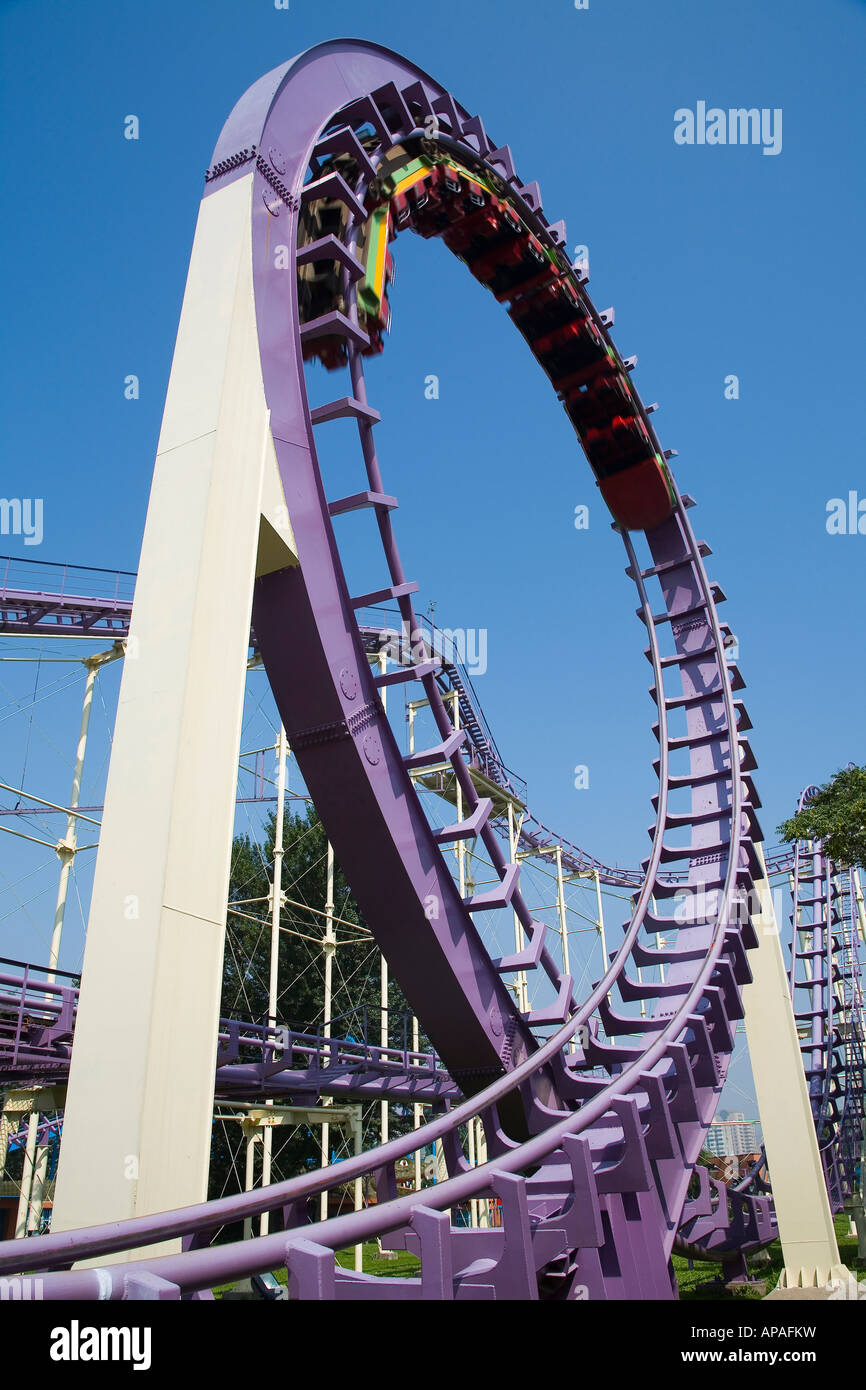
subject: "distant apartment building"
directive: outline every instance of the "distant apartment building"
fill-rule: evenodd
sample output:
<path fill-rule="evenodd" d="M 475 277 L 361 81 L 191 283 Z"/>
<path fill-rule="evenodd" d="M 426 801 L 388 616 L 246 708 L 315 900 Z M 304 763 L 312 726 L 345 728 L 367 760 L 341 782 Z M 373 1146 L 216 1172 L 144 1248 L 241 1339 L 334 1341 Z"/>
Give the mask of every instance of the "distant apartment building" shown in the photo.
<path fill-rule="evenodd" d="M 747 1121 L 741 1112 L 721 1112 L 708 1129 L 705 1147 L 716 1157 L 743 1155 L 758 1151 L 761 1147 L 760 1126 L 757 1121 Z"/>

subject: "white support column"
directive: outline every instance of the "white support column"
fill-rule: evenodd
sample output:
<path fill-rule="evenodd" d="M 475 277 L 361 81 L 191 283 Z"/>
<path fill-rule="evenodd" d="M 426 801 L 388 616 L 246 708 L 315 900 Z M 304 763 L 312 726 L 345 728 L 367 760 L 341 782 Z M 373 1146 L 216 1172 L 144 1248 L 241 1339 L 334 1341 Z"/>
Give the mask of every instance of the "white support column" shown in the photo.
<path fill-rule="evenodd" d="M 284 854 L 284 809 L 286 785 L 287 745 L 285 729 L 280 725 L 275 746 L 277 762 L 277 799 L 275 817 L 273 876 L 271 896 L 271 940 L 270 945 L 268 1017 L 271 1024 L 277 1025 L 280 927 L 280 917 L 282 906 L 282 869 Z M 273 1147 L 273 1127 L 268 1126 L 263 1129 L 262 1187 L 270 1185 Z M 269 1212 L 263 1212 L 260 1218 L 260 1236 L 269 1233 Z M 273 1106 L 273 1099 L 266 1099 L 265 1106 Z"/>
<path fill-rule="evenodd" d="M 655 938 L 655 944 L 658 949 L 664 949 L 668 943 L 665 936 L 657 932 Z M 651 894 L 650 901 L 650 906 L 651 912 L 654 918 L 658 917 L 656 900 L 655 896 Z M 665 983 L 665 966 L 661 961 L 658 966 L 659 974 L 659 979 L 661 983 Z"/>
<path fill-rule="evenodd" d="M 384 956 L 380 956 L 380 1046 L 386 1049 L 389 1045 L 389 977 L 387 961 Z M 386 1144 L 389 1139 L 389 1105 L 387 1100 L 382 1100 L 380 1104 L 380 1129 L 381 1143 Z"/>
<path fill-rule="evenodd" d="M 416 1150 L 413 1157 L 414 1165 L 414 1190 L 420 1191 L 422 1186 L 422 1159 L 420 1150 Z M 412 1050 L 417 1054 L 420 1050 L 420 1031 L 417 1017 L 412 1016 Z M 423 1110 L 421 1104 L 413 1103 L 413 1129 L 417 1130 L 423 1125 Z"/>
<path fill-rule="evenodd" d="M 603 902 L 599 870 L 595 868 L 592 872 L 595 886 L 597 910 L 597 928 L 601 953 L 601 978 L 608 969 L 609 963 L 606 945 L 606 937 Z M 608 1003 L 612 1003 L 612 992 L 609 991 L 607 997 Z M 610 1037 L 609 1041 L 615 1044 L 615 1038 Z"/>
<path fill-rule="evenodd" d="M 459 893 L 462 898 L 466 898 L 466 841 L 461 837 L 455 842 L 454 849 L 457 864 Z M 459 781 L 455 776 L 454 780 L 455 794 L 455 819 L 458 824 L 464 819 L 464 805 L 463 792 Z M 456 730 L 460 727 L 459 708 L 455 700 L 453 712 L 453 716 Z"/>
<path fill-rule="evenodd" d="M 507 805 L 507 814 L 509 841 L 509 858 L 511 862 L 517 862 L 519 835 L 519 827 L 515 821 L 513 801 L 509 798 Z M 514 977 L 513 986 L 519 1011 L 524 1014 L 528 1013 L 529 1007 L 527 974 L 525 970 L 519 970 Z M 525 948 L 525 936 L 522 924 L 516 912 L 512 911 L 515 952 L 520 953 Z"/>
<path fill-rule="evenodd" d="M 488 1161 L 487 1146 L 482 1120 L 477 1116 L 471 1123 L 475 1125 L 476 1137 L 476 1154 L 478 1166 L 482 1166 Z M 489 1198 L 484 1198 L 480 1202 L 479 1226 L 484 1229 L 490 1228 L 490 1203 Z"/>
<path fill-rule="evenodd" d="M 458 871 L 458 886 L 461 897 L 465 898 L 467 894 L 466 886 L 467 876 L 466 870 L 467 852 L 466 841 L 461 838 L 454 843 L 454 850 Z M 450 697 L 448 701 L 450 708 L 449 712 L 452 724 L 455 730 L 459 730 L 461 726 L 459 700 L 456 690 L 450 692 Z M 455 776 L 454 780 L 455 796 L 455 822 L 460 823 L 464 818 L 464 801 L 462 788 L 459 781 Z"/>
<path fill-rule="evenodd" d="M 559 923 L 559 928 L 563 974 L 569 976 L 571 972 L 567 904 L 565 894 L 565 881 L 562 864 L 562 844 L 556 844 L 555 849 L 556 883 L 557 894 L 556 901 L 556 907 Z M 572 1054 L 576 1049 L 577 1043 L 573 1037 L 568 1044 L 568 1049 Z"/>
<path fill-rule="evenodd" d="M 47 980 L 54 983 L 54 972 L 58 965 L 68 892 L 69 879 L 77 850 L 77 818 L 75 814 L 78 808 L 96 676 L 102 666 L 123 656 L 123 645 L 117 642 L 111 650 L 85 658 L 82 663 L 86 670 L 85 691 L 82 704 L 82 710 L 65 838 L 57 843 L 56 851 L 61 862 L 61 868 L 49 956 Z"/>
<path fill-rule="evenodd" d="M 50 1145 L 40 1145 L 37 1149 L 27 1216 L 27 1235 L 39 1232 L 44 1203 L 44 1194 L 50 1151 Z"/>
<path fill-rule="evenodd" d="M 474 1116 L 467 1124 L 467 1155 L 469 1166 L 474 1169 L 477 1165 L 475 1120 Z M 470 1202 L 470 1224 L 472 1228 L 477 1228 L 479 1223 L 479 1204 L 477 1199 L 473 1198 Z"/>
<path fill-rule="evenodd" d="M 280 725 L 275 746 L 277 765 L 277 798 L 275 816 L 275 834 L 271 907 L 271 931 L 269 973 L 269 1019 L 275 1023 L 277 1019 L 280 929 L 280 917 L 282 906 L 282 870 L 285 851 L 283 843 L 284 837 L 285 799 L 287 776 L 287 743 L 285 729 Z"/>
<path fill-rule="evenodd" d="M 834 995 L 834 1009 L 840 1017 L 845 1017 L 847 1010 L 843 981 L 838 979 L 827 988 L 832 987 Z M 831 879 L 831 884 L 841 905 L 843 888 L 839 875 L 835 874 Z M 843 917 L 841 928 L 841 937 L 843 944 L 843 960 L 845 955 L 845 950 L 848 946 L 848 923 Z M 828 895 L 828 933 L 832 931 L 831 922 L 831 912 L 830 899 Z M 850 1046 L 849 1035 L 846 1029 L 846 1040 L 845 1049 L 846 1055 Z"/>
<path fill-rule="evenodd" d="M 866 946 L 866 908 L 864 908 L 864 897 L 858 869 L 854 868 L 852 872 L 853 884 L 858 923 L 858 932 L 862 943 Z"/>
<path fill-rule="evenodd" d="M 570 958 L 567 907 L 565 896 L 565 886 L 562 865 L 562 845 L 556 844 L 555 851 L 557 897 L 556 905 L 560 929 L 561 951 L 563 971 L 564 975 L 570 975 Z"/>
<path fill-rule="evenodd" d="M 213 1083 L 236 782 L 254 577 L 296 562 L 270 430 L 260 367 L 253 295 L 250 172 L 201 201 L 157 454 L 121 687 L 91 904 L 53 1223 L 55 1231 L 132 1217 L 203 1201 L 206 1195 L 212 1116 Z M 93 1143 L 94 1116 L 108 1114 L 111 1120 Z M 149 1255 L 180 1247 L 172 1241 Z"/>
<path fill-rule="evenodd" d="M 434 1150 L 436 1182 L 438 1184 L 442 1183 L 448 1180 L 449 1175 L 443 1139 L 436 1139 L 433 1146 Z M 451 1218 L 451 1208 L 444 1209 Z"/>
<path fill-rule="evenodd" d="M 255 1148 L 260 1136 L 258 1132 L 244 1130 L 246 1149 L 245 1174 L 245 1191 L 251 1191 L 255 1185 Z M 244 1219 L 244 1239 L 250 1239 L 252 1235 L 252 1218 L 248 1217 Z"/>
<path fill-rule="evenodd" d="M 322 945 L 324 961 L 323 1037 L 327 1039 L 331 1038 L 333 957 L 336 947 L 336 938 L 333 921 L 334 907 L 334 856 L 332 844 L 327 842 L 326 895 L 325 911 L 326 915 L 326 926 Z M 330 1124 L 326 1119 L 321 1126 L 320 1145 L 321 1167 L 328 1166 L 330 1159 Z M 326 1221 L 328 1214 L 328 1194 L 324 1191 L 320 1197 L 320 1219 Z M 322 1101 L 323 1106 L 330 1105 L 330 1098 L 324 1097 Z M 326 1054 L 326 1065 L 330 1064 L 330 1056 Z"/>
<path fill-rule="evenodd" d="M 593 875 L 596 893 L 597 911 L 597 925 L 602 961 L 602 968 L 601 973 L 603 977 L 609 965 L 607 954 L 603 902 L 599 871 L 595 869 Z"/>
<path fill-rule="evenodd" d="M 380 954 L 380 1046 L 386 1049 L 389 1045 L 389 978 L 388 965 L 384 956 Z M 380 1138 L 383 1145 L 389 1140 L 389 1107 L 387 1099 L 380 1102 Z M 388 661 L 387 648 L 382 647 L 379 657 L 379 670 L 382 675 L 386 674 Z M 380 692 L 383 708 L 387 709 L 387 687 L 382 687 Z"/>
<path fill-rule="evenodd" d="M 4 1102 L 0 1100 L 0 1184 L 5 1180 L 5 1173 L 9 1143 L 12 1131 L 12 1123 L 5 1109 Z"/>
<path fill-rule="evenodd" d="M 39 1112 L 34 1110 L 29 1114 L 27 1136 L 15 1223 L 15 1238 L 23 1238 L 27 1232 L 27 1220 L 34 1177 L 36 1145 L 39 1125 Z"/>
<path fill-rule="evenodd" d="M 414 726 L 419 704 L 426 704 L 426 702 L 409 701 L 407 709 L 408 731 L 408 754 L 413 754 L 415 750 L 414 741 Z"/>
<path fill-rule="evenodd" d="M 849 1277 L 841 1262 L 816 1138 L 770 884 L 766 876 L 755 884 L 760 911 L 753 919 L 759 946 L 748 955 L 754 980 L 743 989 L 747 1040 L 785 1264 L 779 1288 L 825 1286 L 831 1278 Z M 761 846 L 756 847 L 766 875 Z"/>
<path fill-rule="evenodd" d="M 353 1142 L 353 1157 L 359 1157 L 363 1151 L 363 1122 L 361 1105 L 352 1106 L 351 1130 Z M 354 1179 L 354 1211 L 360 1211 L 363 1207 L 363 1179 L 359 1176 Z M 354 1246 L 354 1267 L 356 1272 L 363 1272 L 363 1245 L 359 1243 Z"/>

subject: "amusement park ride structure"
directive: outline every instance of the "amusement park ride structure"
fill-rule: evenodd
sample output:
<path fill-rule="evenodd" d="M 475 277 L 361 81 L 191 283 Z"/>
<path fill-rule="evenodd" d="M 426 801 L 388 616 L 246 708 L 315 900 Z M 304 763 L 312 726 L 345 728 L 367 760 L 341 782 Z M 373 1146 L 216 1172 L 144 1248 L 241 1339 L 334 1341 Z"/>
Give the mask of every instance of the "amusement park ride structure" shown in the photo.
<path fill-rule="evenodd" d="M 847 1208 L 862 1230 L 863 1026 L 857 943 L 864 924 L 856 876 L 825 860 L 818 844 L 765 863 L 741 679 L 698 539 L 630 373 L 586 291 L 586 272 L 565 257 L 565 228 L 545 218 L 538 186 L 518 178 L 510 151 L 430 76 L 386 48 L 336 39 L 266 74 L 239 100 L 218 141 L 200 209 L 154 473 L 134 605 L 3 587 L 0 610 L 5 631 L 97 630 L 126 648 L 80 989 L 58 971 L 56 941 L 47 972 L 4 966 L 0 1074 L 7 1084 L 68 1084 L 51 1235 L 0 1244 L 0 1275 L 43 1270 L 45 1298 L 203 1298 L 225 1281 L 285 1267 L 292 1298 L 674 1298 L 674 1248 L 747 1275 L 747 1254 L 781 1236 L 787 1285 L 817 1285 L 842 1277 L 832 1213 Z M 502 761 L 461 666 L 417 616 L 394 536 L 395 497 L 384 488 L 362 364 L 385 344 L 392 240 L 403 228 L 443 240 L 508 310 L 572 420 L 623 543 L 646 634 L 659 749 L 651 851 L 638 872 L 611 869 L 546 830 Z M 334 852 L 369 928 L 436 1052 L 333 1038 L 295 1035 L 276 1018 L 276 953 L 265 1025 L 219 1019 L 237 762 L 251 626 L 281 718 L 280 767 L 289 744 Z M 350 1101 L 376 1096 L 383 1103 L 381 1144 L 338 1165 L 206 1203 L 214 1094 L 248 1104 L 267 1156 L 281 1098 L 352 1124 Z M 738 1020 L 745 1017 L 766 1157 L 738 1188 L 726 1189 L 695 1164 L 725 1081 Z M 632 912 L 587 994 L 571 978 L 563 903 L 564 874 L 628 890 Z M 374 514 L 389 573 L 387 586 L 352 596 L 337 548 L 341 515 L 364 509 Z M 344 498 L 326 497 L 314 436 L 338 419 L 355 423 L 365 474 Z M 371 1239 L 421 1256 L 417 1278 L 383 1279 L 335 1266 L 334 1251 Z M 523 884 L 529 857 L 550 862 L 561 932 L 534 916 Z M 411 733 L 430 722 L 434 743 L 401 751 L 387 712 L 387 691 L 410 690 Z M 786 973 L 769 876 L 793 873 L 793 955 Z M 441 1182 L 400 1192 L 397 1173 L 433 1143 L 448 1169 Z M 349 375 L 347 392 L 312 407 L 303 364 L 313 359 Z M 403 1137 L 387 1137 L 388 1098 L 434 1105 L 434 1118 Z M 452 824 L 432 825 L 423 798 L 433 788 L 455 808 Z M 356 1210 L 328 1218 L 327 1194 L 349 1183 Z M 488 919 L 506 922 L 514 947 L 492 956 Z M 91 1125 L 110 1095 L 113 1124 L 95 1150 Z M 216 1230 L 243 1218 L 249 1239 L 212 1245 Z M 468 850 L 482 851 L 490 882 L 469 884 Z M 474 1219 L 496 1199 L 502 1224 Z M 376 1205 L 361 1205 L 365 1178 L 375 1180 Z M 396 607 L 398 646 L 382 641 Z M 39 1116 L 25 1139 L 34 1168 Z M 279 920 L 279 852 L 271 908 Z"/>

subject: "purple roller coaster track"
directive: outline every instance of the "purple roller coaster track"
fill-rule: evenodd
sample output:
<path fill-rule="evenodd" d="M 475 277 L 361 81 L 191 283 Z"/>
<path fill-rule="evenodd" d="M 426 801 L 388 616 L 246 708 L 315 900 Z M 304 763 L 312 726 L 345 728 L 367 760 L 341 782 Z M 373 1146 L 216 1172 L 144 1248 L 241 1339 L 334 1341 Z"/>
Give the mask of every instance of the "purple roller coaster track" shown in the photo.
<path fill-rule="evenodd" d="M 547 333 L 586 352 L 559 391 L 597 473 L 596 436 L 645 440 L 654 461 L 668 459 L 581 275 L 563 256 L 564 227 L 547 221 L 537 184 L 520 180 L 510 151 L 437 82 L 405 59 L 372 43 L 341 39 L 320 45 L 264 76 L 241 98 L 222 130 L 206 180 L 205 197 L 251 174 L 254 281 L 260 356 L 271 428 L 300 564 L 257 580 L 251 626 L 294 756 L 365 919 L 435 1047 L 436 1056 L 356 1056 L 349 1041 L 334 1040 L 324 1061 L 319 1039 L 223 1023 L 216 1093 L 256 1090 L 267 1075 L 282 1094 L 291 1083 L 315 1093 L 357 1094 L 359 1065 L 373 1095 L 387 1089 L 390 1066 L 404 1094 L 442 1099 L 443 1111 L 421 1129 L 331 1168 L 213 1203 L 27 1240 L 26 1270 L 42 1272 L 45 1299 L 199 1299 L 229 1280 L 284 1267 L 295 1299 L 669 1299 L 678 1295 L 670 1259 L 676 1243 L 706 1258 L 735 1260 L 775 1237 L 771 1201 L 758 1170 L 740 1190 L 724 1192 L 695 1166 L 727 1074 L 756 936 L 749 912 L 755 882 L 763 878 L 750 726 L 717 608 L 725 596 L 704 569 L 710 549 L 691 529 L 692 498 L 680 495 L 662 462 L 667 515 L 642 527 L 616 521 L 646 638 L 658 750 L 650 853 L 638 871 L 613 869 L 564 844 L 572 865 L 632 890 L 632 911 L 608 964 L 585 999 L 558 965 L 521 889 L 519 862 L 504 853 L 494 796 L 479 791 L 479 771 L 494 788 L 526 794 L 503 763 L 463 673 L 419 620 L 397 546 L 391 497 L 382 479 L 362 361 L 375 342 L 360 313 L 360 232 L 387 187 L 381 171 L 396 147 L 450 163 L 439 226 L 431 219 L 430 188 L 408 201 L 399 226 L 448 241 L 458 220 L 466 232 L 460 254 L 476 273 L 469 237 L 480 209 L 503 216 L 533 239 L 574 316 Z M 797 882 L 791 986 L 803 1030 L 807 1077 L 830 1192 L 837 1208 L 854 1185 L 863 1114 L 860 1000 L 851 908 L 818 848 L 790 859 Z M 6 962 L 0 982 L 7 1023 L 1 1046 L 10 1067 L 68 1063 L 75 1006 L 73 983 L 32 983 L 27 968 Z M 52 593 L 4 582 L 0 602 L 7 630 L 124 635 L 129 619 L 129 590 L 95 600 L 58 584 Z M 374 512 L 390 578 L 385 589 L 353 597 L 344 576 L 334 522 L 360 506 Z M 329 501 L 318 466 L 316 432 L 347 416 L 356 422 L 365 475 L 356 493 Z M 439 730 L 434 746 L 405 756 L 386 716 L 380 690 L 396 682 L 417 683 Z M 334 1251 L 375 1238 L 422 1260 L 417 1278 L 376 1278 L 335 1266 Z M 445 764 L 460 790 L 464 818 L 443 829 L 430 826 L 412 773 Z M 379 632 L 362 621 L 369 606 L 394 605 L 410 641 L 398 669 L 378 675 L 367 658 Z M 311 409 L 303 362 L 324 343 L 347 364 L 352 393 Z M 482 843 L 495 873 L 494 887 L 463 897 L 442 848 L 468 836 Z M 375 1180 L 377 1205 L 310 1225 L 308 1199 L 366 1175 Z M 442 1142 L 450 1176 L 433 1187 L 400 1195 L 396 1164 L 434 1141 Z M 475 923 L 479 913 L 502 907 L 516 915 L 523 948 L 493 960 Z M 520 282 L 497 292 L 555 385 L 564 371 L 526 326 L 533 289 Z M 311 317 L 301 301 L 302 269 L 336 266 L 337 298 Z M 625 454 L 604 461 L 621 506 L 639 508 L 644 482 Z M 451 1211 L 467 1201 L 492 1198 L 501 1203 L 501 1226 L 469 1230 L 452 1223 Z M 298 274 L 287 276 L 266 252 L 274 210 L 291 226 Z M 522 1013 L 507 981 L 528 969 L 547 977 L 550 1002 Z M 224 1224 L 268 1211 L 270 1234 L 231 1244 L 210 1244 Z M 326 202 L 339 208 L 333 227 L 313 241 L 299 239 L 305 215 Z M 462 1128 L 477 1117 L 483 1126 L 488 1161 L 472 1167 L 463 1153 Z M 608 386 L 593 397 L 591 430 L 573 397 L 601 375 Z M 0 1243 L 0 1275 L 21 1273 L 21 1242 Z M 522 831 L 526 845 L 554 843 L 553 832 L 529 816 Z M 181 1253 L 148 1257 L 147 1246 L 182 1238 Z M 124 1264 L 71 1268 L 120 1252 L 135 1252 Z M 459 699 L 463 726 L 455 730 L 445 695 Z M 695 910 L 673 918 L 672 901 L 684 894 Z M 256 1062 L 239 1061 L 240 1047 L 260 1049 Z"/>

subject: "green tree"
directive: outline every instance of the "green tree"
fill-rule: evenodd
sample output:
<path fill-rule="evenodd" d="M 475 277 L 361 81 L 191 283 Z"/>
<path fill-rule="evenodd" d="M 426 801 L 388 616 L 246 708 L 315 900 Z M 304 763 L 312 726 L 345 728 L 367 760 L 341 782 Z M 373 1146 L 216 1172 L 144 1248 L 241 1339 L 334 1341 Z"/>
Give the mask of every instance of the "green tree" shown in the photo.
<path fill-rule="evenodd" d="M 779 825 L 777 831 L 785 841 L 808 840 L 822 840 L 826 854 L 843 866 L 866 868 L 866 767 L 851 765 L 837 772 L 815 795 L 806 807 Z"/>
<path fill-rule="evenodd" d="M 313 806 L 298 814 L 288 813 L 284 819 L 282 888 L 287 901 L 280 914 L 280 940 L 278 1020 L 298 1031 L 320 1032 L 324 1018 L 323 955 L 320 944 L 325 929 L 324 911 L 327 894 L 327 841 L 324 828 Z M 221 1009 L 223 1016 L 261 1022 L 267 1014 L 271 932 L 269 894 L 274 854 L 275 816 L 270 814 L 263 843 L 244 835 L 234 840 L 230 878 L 228 922 Z M 365 1008 L 369 1041 L 378 1043 L 380 1023 L 380 982 L 378 953 L 370 935 L 353 931 L 351 923 L 370 932 L 341 870 L 335 865 L 334 879 L 335 929 L 340 942 L 338 968 L 334 970 L 332 1016 L 344 1016 L 335 1022 L 334 1035 L 350 1034 L 360 1040 Z M 404 1016 L 410 1010 L 399 984 L 392 978 L 389 988 L 389 1039 L 392 1045 L 402 1045 Z"/>

